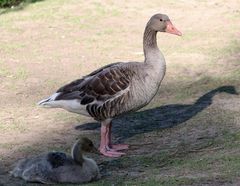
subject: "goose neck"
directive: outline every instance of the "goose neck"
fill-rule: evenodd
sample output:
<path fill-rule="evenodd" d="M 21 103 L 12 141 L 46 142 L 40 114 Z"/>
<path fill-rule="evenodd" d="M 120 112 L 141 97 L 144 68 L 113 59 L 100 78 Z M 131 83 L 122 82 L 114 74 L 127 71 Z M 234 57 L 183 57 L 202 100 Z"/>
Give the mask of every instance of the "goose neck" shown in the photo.
<path fill-rule="evenodd" d="M 218 92 L 218 90 L 216 89 L 214 90 L 213 90 L 200 97 L 195 103 L 195 105 L 199 105 L 200 103 L 200 105 L 204 103 L 206 105 L 210 105 L 212 103 L 212 99 Z"/>
<path fill-rule="evenodd" d="M 75 143 L 72 148 L 71 155 L 74 161 L 79 164 L 82 165 L 84 161 L 84 158 L 82 153 L 81 146 L 77 143 Z"/>
<path fill-rule="evenodd" d="M 150 56 L 151 56 L 153 52 L 158 53 L 159 51 L 157 44 L 157 37 L 156 39 L 157 32 L 152 29 L 151 28 L 148 24 L 147 25 L 144 32 L 143 41 L 143 45 L 144 55 L 147 60 Z"/>

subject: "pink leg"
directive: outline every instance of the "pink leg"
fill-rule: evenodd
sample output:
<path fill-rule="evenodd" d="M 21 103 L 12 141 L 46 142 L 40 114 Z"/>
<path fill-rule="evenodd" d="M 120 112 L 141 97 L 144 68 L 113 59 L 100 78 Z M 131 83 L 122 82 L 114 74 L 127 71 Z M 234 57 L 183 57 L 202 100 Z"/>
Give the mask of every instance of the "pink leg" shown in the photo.
<path fill-rule="evenodd" d="M 100 147 L 99 149 L 102 154 L 109 157 L 120 157 L 120 156 L 125 154 L 126 153 L 117 152 L 109 147 L 109 123 L 102 122 L 101 129 L 101 138 Z"/>
<path fill-rule="evenodd" d="M 125 144 L 112 144 L 111 141 L 111 133 L 112 123 L 110 123 L 109 126 L 108 135 L 109 143 L 108 143 L 110 148 L 114 149 L 116 151 L 125 150 L 129 148 L 129 145 Z"/>

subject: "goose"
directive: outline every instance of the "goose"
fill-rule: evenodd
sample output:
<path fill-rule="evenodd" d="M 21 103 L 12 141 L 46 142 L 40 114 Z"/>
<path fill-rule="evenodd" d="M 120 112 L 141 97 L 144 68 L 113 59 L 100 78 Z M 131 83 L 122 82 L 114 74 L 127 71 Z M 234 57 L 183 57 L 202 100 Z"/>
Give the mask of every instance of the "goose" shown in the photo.
<path fill-rule="evenodd" d="M 101 123 L 101 137 L 99 151 L 104 155 L 110 157 L 119 157 L 125 154 L 121 150 L 129 149 L 127 144 L 112 144 L 111 139 L 111 131 L 112 119 L 125 113 L 136 111 L 149 103 L 156 94 L 164 77 L 166 69 L 166 63 L 163 55 L 158 48 L 156 36 L 158 32 L 165 32 L 181 36 L 181 32 L 176 29 L 171 22 L 168 16 L 163 14 L 154 14 L 147 23 L 145 29 L 143 39 L 144 62 L 119 62 L 110 64 L 96 70 L 91 73 L 60 88 L 50 97 L 39 102 L 38 105 L 51 108 L 62 108 L 68 111 L 88 116 L 93 118 Z"/>
<path fill-rule="evenodd" d="M 29 158 L 21 160 L 17 163 L 15 167 L 10 173 L 12 176 L 21 178 L 29 182 L 38 182 L 47 184 L 60 183 L 83 183 L 92 181 L 97 180 L 101 177 L 98 166 L 94 160 L 86 157 L 82 154 L 85 152 L 99 153 L 97 149 L 93 145 L 92 141 L 87 138 L 82 138 L 76 141 L 72 147 L 71 156 L 66 154 L 62 152 L 51 152 L 34 157 Z"/>

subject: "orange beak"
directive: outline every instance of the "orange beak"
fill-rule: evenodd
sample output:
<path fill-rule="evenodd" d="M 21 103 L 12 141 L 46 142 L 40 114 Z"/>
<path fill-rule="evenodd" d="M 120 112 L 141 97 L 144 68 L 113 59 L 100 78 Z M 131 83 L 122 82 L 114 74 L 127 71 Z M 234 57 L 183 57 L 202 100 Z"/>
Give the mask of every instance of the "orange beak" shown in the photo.
<path fill-rule="evenodd" d="M 171 22 L 172 21 L 166 21 L 167 27 L 166 26 L 165 32 L 172 34 L 174 34 L 180 36 L 183 34 L 178 30 L 176 28 Z"/>

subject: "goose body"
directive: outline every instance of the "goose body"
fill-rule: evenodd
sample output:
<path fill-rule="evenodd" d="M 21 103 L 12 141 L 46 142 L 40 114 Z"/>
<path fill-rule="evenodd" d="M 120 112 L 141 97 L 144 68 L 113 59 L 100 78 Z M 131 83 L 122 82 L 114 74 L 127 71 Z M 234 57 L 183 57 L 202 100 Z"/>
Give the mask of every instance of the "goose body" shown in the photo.
<path fill-rule="evenodd" d="M 99 179 L 100 175 L 98 167 L 95 161 L 91 159 L 84 156 L 81 151 L 84 150 L 82 144 L 86 142 L 91 144 L 91 141 L 86 138 L 83 138 L 82 141 L 78 141 L 73 145 L 72 150 L 72 156 L 66 154 L 61 152 L 51 152 L 34 157 L 29 158 L 25 159 L 19 161 L 11 173 L 15 177 L 19 177 L 29 182 L 37 182 L 49 184 L 54 183 L 84 183 Z M 92 146 L 90 146 L 90 148 L 95 148 Z"/>
<path fill-rule="evenodd" d="M 143 46 L 145 59 L 144 62 L 120 62 L 107 65 L 95 71 L 60 88 L 50 97 L 39 102 L 38 104 L 42 106 L 56 108 L 62 108 L 72 112 L 89 116 L 102 123 L 101 135 L 100 152 L 107 156 L 116 157 L 125 153 L 117 152 L 118 150 L 127 149 L 128 145 L 112 145 L 110 136 L 111 128 L 111 121 L 113 118 L 125 113 L 138 110 L 148 104 L 156 94 L 163 79 L 165 74 L 166 68 L 165 60 L 157 45 L 156 35 L 158 31 L 163 32 L 167 32 L 178 35 L 182 35 L 172 24 L 167 15 L 157 14 L 152 16 L 146 26 L 143 39 Z"/>
<path fill-rule="evenodd" d="M 142 64 L 144 63 L 135 63 L 131 62 L 129 63 L 118 63 L 101 68 L 98 73 L 93 73 L 83 78 L 70 83 L 60 89 L 48 99 L 41 102 L 38 104 L 45 106 L 63 108 L 71 112 L 90 116 L 99 121 L 103 121 L 109 118 L 113 118 L 126 112 L 137 110 L 149 103 L 156 93 L 165 72 L 165 65 L 163 65 L 162 68 L 163 74 L 157 78 L 151 77 L 155 74 L 153 66 Z M 140 81 L 142 86 L 138 85 Z M 165 64 L 164 58 L 162 59 Z"/>

